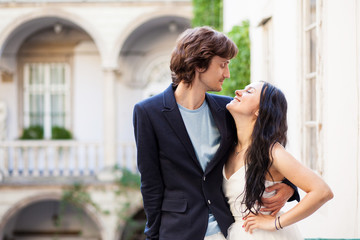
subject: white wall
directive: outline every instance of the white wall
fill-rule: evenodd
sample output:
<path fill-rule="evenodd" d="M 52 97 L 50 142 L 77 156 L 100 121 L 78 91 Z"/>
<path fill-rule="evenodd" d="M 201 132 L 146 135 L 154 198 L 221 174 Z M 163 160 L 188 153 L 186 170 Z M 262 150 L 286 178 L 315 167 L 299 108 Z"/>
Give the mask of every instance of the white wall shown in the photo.
<path fill-rule="evenodd" d="M 102 141 L 103 137 L 103 89 L 103 79 L 100 55 L 99 54 L 95 45 L 91 42 L 83 42 L 76 47 L 74 55 L 73 84 L 73 127 L 74 139 L 82 141 Z"/>
<path fill-rule="evenodd" d="M 297 23 L 298 11 L 296 1 L 273 1 L 261 0 L 260 2 L 246 1 L 244 5 L 247 10 L 244 14 L 236 18 L 232 16 L 233 19 L 250 19 L 251 57 L 251 81 L 268 80 L 264 78 L 263 30 L 259 24 L 264 18 L 272 17 L 273 33 L 273 71 L 273 83 L 283 91 L 287 97 L 288 105 L 288 123 L 289 127 L 288 134 L 288 148 L 295 157 L 300 158 L 300 138 L 299 134 L 300 124 L 299 120 L 300 118 L 299 104 L 300 92 L 298 88 L 298 67 L 300 58 L 298 56 L 298 32 Z M 231 16 L 231 12 L 223 14 L 229 17 Z M 243 10 L 243 5 L 238 7 Z M 232 6 L 229 0 L 228 5 Z"/>
<path fill-rule="evenodd" d="M 239 0 L 235 1 L 231 0 L 223 0 L 223 29 L 225 33 L 230 31 L 231 29 L 234 25 L 238 25 L 244 20 L 249 19 L 250 15 L 250 8 L 252 3 L 250 1 L 246 0 Z"/>
<path fill-rule="evenodd" d="M 323 53 L 321 60 L 323 61 L 323 84 L 322 95 L 323 132 L 324 172 L 323 177 L 333 190 L 335 197 L 312 215 L 298 224 L 305 238 L 360 238 L 360 190 L 360 166 L 359 162 L 360 136 L 360 94 L 360 20 L 360 3 L 351 0 L 341 1 L 323 1 L 322 43 Z M 264 18 L 271 16 L 273 21 L 274 79 L 275 84 L 285 92 L 288 101 L 289 151 L 298 158 L 301 156 L 301 133 L 300 129 L 301 109 L 300 95 L 301 51 L 299 18 L 300 10 L 298 1 L 274 0 L 263 0 L 255 3 L 249 7 L 249 1 L 243 5 L 251 11 L 239 16 L 233 14 L 233 10 L 224 13 L 224 20 L 233 17 L 232 23 L 249 16 L 251 23 L 251 52 L 252 62 L 251 71 L 252 81 L 256 81 L 262 78 L 264 68 L 263 64 L 262 31 L 258 24 Z M 227 0 L 225 4 L 243 8 L 240 2 Z M 290 203 L 285 209 L 292 207 L 295 203 Z M 304 196 L 302 190 L 300 195 Z"/>
<path fill-rule="evenodd" d="M 299 101 L 301 92 L 298 87 L 298 67 L 299 63 L 297 43 L 297 8 L 296 1 L 274 1 L 273 10 L 273 19 L 272 19 L 274 28 L 273 31 L 273 57 L 274 63 L 273 61 L 274 84 L 278 86 L 283 91 L 287 98 L 288 104 L 288 126 L 289 124 L 288 137 L 289 141 L 288 145 L 288 149 L 298 160 L 300 157 L 300 131 L 299 133 L 300 125 L 300 106 Z M 261 59 L 254 59 L 252 61 L 258 61 Z"/>
<path fill-rule="evenodd" d="M 358 166 L 359 157 L 358 152 L 358 145 L 359 133 L 358 129 L 359 109 L 359 88 L 357 74 L 358 69 L 356 63 L 358 57 L 356 50 L 356 28 L 355 1 L 344 1 L 340 2 L 332 1 L 327 1 L 324 5 L 324 63 L 324 102 L 323 106 L 324 122 L 324 140 L 325 178 L 334 191 L 335 197 L 329 204 L 330 209 L 328 219 L 339 219 L 339 221 L 326 221 L 328 225 L 328 235 L 334 237 L 359 237 L 358 209 L 360 204 L 358 197 L 358 188 L 357 183 L 359 175 Z"/>

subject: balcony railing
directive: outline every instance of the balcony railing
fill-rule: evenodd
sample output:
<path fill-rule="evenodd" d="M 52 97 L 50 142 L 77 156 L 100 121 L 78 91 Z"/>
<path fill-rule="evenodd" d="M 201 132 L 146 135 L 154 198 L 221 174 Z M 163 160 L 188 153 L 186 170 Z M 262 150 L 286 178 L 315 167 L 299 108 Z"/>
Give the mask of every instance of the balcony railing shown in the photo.
<path fill-rule="evenodd" d="M 94 176 L 104 168 L 104 148 L 101 143 L 93 142 L 85 142 L 69 140 L 61 141 L 44 141 L 40 140 L 26 141 L 0 141 L 0 169 L 2 176 L 6 178 L 15 177 L 43 177 L 90 176 Z M 136 157 L 135 144 L 131 142 L 129 143 L 118 143 L 117 154 L 117 158 L 113 163 L 121 168 L 126 168 L 136 173 Z"/>

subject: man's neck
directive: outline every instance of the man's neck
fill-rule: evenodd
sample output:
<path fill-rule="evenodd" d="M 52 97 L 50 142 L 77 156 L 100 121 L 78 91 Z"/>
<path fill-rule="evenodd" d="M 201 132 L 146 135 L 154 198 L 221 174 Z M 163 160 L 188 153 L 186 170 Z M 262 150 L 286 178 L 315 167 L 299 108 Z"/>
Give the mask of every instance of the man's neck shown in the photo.
<path fill-rule="evenodd" d="M 175 98 L 177 103 L 186 108 L 192 110 L 194 110 L 200 107 L 203 103 L 205 99 L 205 95 L 206 91 L 203 89 L 199 87 L 194 84 L 190 86 L 182 82 L 180 82 L 175 91 Z"/>

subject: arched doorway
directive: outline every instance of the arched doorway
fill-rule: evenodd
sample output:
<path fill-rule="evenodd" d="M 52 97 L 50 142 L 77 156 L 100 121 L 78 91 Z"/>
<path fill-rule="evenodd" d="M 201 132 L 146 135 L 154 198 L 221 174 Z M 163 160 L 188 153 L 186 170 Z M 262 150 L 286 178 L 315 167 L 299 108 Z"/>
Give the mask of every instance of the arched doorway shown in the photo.
<path fill-rule="evenodd" d="M 120 240 L 145 240 L 146 238 L 144 231 L 146 220 L 146 216 L 144 210 L 145 209 L 140 209 L 139 211 L 135 213 L 127 223 L 125 226 Z"/>
<path fill-rule="evenodd" d="M 62 205 L 60 201 L 56 200 L 43 200 L 31 203 L 15 212 L 6 224 L 2 230 L 3 234 L 2 240 L 32 240 L 39 239 L 46 240 L 55 239 L 60 240 L 64 239 L 85 240 L 100 240 L 101 236 L 99 228 L 90 216 L 81 208 L 71 205 Z"/>

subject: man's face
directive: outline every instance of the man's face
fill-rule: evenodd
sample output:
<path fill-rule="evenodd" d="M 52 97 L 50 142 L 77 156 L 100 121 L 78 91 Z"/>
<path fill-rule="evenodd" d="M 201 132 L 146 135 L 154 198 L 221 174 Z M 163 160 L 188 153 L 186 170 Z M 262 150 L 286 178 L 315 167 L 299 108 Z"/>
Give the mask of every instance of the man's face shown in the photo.
<path fill-rule="evenodd" d="M 230 74 L 228 64 L 229 66 L 229 59 L 218 57 L 220 56 L 214 56 L 211 60 L 211 61 L 207 70 L 202 72 L 200 68 L 199 73 L 199 83 L 204 87 L 206 91 L 217 91 L 217 92 L 222 90 L 222 85 L 224 81 L 226 78 L 230 78 Z"/>

